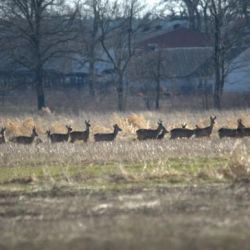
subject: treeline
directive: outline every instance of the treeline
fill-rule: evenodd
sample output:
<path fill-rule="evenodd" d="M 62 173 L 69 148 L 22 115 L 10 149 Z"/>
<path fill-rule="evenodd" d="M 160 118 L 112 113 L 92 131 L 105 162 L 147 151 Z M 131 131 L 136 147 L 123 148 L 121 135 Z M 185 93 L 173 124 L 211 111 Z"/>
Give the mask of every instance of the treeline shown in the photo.
<path fill-rule="evenodd" d="M 62 0 L 9 0 L 0 2 L 0 26 L 1 66 L 2 70 L 17 68 L 31 72 L 32 76 L 32 83 L 36 90 L 38 110 L 46 106 L 46 100 L 44 90 L 44 85 L 46 76 L 45 72 L 49 69 L 57 70 L 65 68 L 68 61 L 74 62 L 88 69 L 88 79 L 89 93 L 94 99 L 98 82 L 96 68 L 97 63 L 104 63 L 112 69 L 112 78 L 117 94 L 117 108 L 121 111 L 125 109 L 125 87 L 127 81 L 132 81 L 130 71 L 134 58 L 138 57 L 137 42 L 140 38 L 142 29 L 156 19 L 186 18 L 191 29 L 206 33 L 210 36 L 213 45 L 214 85 L 213 95 L 214 99 L 214 107 L 221 108 L 221 100 L 226 75 L 231 70 L 232 50 L 237 47 L 244 47 L 249 46 L 249 31 L 250 1 L 240 0 L 167 0 L 152 10 L 138 0 L 121 1 L 101 0 L 80 0 L 75 2 Z M 161 66 L 161 54 L 155 53 L 155 61 L 156 73 L 152 81 L 155 85 L 157 109 L 160 107 L 159 97 L 160 83 L 163 76 Z"/>

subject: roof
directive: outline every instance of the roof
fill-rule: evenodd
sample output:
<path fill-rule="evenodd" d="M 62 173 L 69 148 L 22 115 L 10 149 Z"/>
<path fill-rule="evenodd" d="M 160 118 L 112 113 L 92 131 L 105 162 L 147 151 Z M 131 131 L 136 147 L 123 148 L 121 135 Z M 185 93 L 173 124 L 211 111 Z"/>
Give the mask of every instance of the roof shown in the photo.
<path fill-rule="evenodd" d="M 250 48 L 244 50 L 241 54 L 234 59 L 231 65 L 231 67 L 227 76 L 226 75 L 225 84 L 225 91 L 229 91 L 230 92 L 232 91 L 245 93 L 250 91 L 250 86 L 249 82 L 250 74 Z"/>
<path fill-rule="evenodd" d="M 204 72 L 199 70 L 201 66 L 211 59 L 213 52 L 212 48 L 206 47 L 197 47 L 195 48 L 182 48 L 168 49 L 161 51 L 150 51 L 146 53 L 141 54 L 136 58 L 134 58 L 134 62 L 132 66 L 134 73 L 134 77 L 137 78 L 144 77 L 148 78 L 152 78 L 157 66 L 157 53 L 160 52 L 162 60 L 162 77 L 167 79 L 176 78 L 183 78 L 190 77 L 194 72 L 201 76 L 208 74 L 208 72 Z"/>
<path fill-rule="evenodd" d="M 173 49 L 167 50 L 165 57 L 165 71 L 168 77 L 183 78 L 190 76 L 193 72 L 197 71 L 198 68 L 208 60 L 211 58 L 213 52 L 211 48 L 201 48 L 197 47 L 195 48 L 185 48 Z"/>
<path fill-rule="evenodd" d="M 204 47 L 208 47 L 212 46 L 212 43 L 208 36 L 205 34 L 185 28 L 178 28 L 176 29 L 154 37 L 149 38 L 144 40 L 139 43 L 139 47 L 142 48 L 146 49 L 150 45 L 155 45 L 159 48 L 179 48 Z"/>

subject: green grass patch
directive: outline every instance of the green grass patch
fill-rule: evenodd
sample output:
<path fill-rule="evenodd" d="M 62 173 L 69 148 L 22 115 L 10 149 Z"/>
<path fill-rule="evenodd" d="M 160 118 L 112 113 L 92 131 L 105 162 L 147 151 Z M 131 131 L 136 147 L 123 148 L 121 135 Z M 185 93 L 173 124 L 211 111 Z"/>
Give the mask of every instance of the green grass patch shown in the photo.
<path fill-rule="evenodd" d="M 0 168 L 0 187 L 2 190 L 8 187 L 13 187 L 17 189 L 37 187 L 39 186 L 44 187 L 53 185 L 64 186 L 72 186 L 91 189 L 119 189 L 145 186 L 150 187 L 174 183 L 184 183 L 196 181 L 205 181 L 209 182 L 220 181 L 216 175 L 220 169 L 224 168 L 228 165 L 228 160 L 224 158 L 208 158 L 198 157 L 196 158 L 170 158 L 165 161 L 128 164 L 94 164 L 71 166 L 33 166 L 3 167 Z"/>

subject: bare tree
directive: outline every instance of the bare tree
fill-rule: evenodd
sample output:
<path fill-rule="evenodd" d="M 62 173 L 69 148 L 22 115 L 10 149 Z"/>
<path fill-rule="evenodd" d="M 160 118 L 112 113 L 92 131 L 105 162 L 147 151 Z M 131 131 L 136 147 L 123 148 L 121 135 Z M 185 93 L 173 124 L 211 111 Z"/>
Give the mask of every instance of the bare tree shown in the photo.
<path fill-rule="evenodd" d="M 213 96 L 214 102 L 214 107 L 221 108 L 221 98 L 223 93 L 225 78 L 228 73 L 233 69 L 230 65 L 233 59 L 234 52 L 236 49 L 240 51 L 243 40 L 242 38 L 246 35 L 246 28 L 247 28 L 250 5 L 250 1 L 240 0 L 181 0 L 177 1 L 184 10 L 185 10 L 188 17 L 191 29 L 197 29 L 210 35 L 213 45 L 214 52 L 213 55 L 213 63 L 215 79 Z"/>
<path fill-rule="evenodd" d="M 108 0 L 103 3 L 100 9 L 100 16 L 101 38 L 100 37 L 101 44 L 109 62 L 112 66 L 115 72 L 116 77 L 115 81 L 118 98 L 118 110 L 121 111 L 125 109 L 124 96 L 124 84 L 126 71 L 131 60 L 135 56 L 136 48 L 136 37 L 138 29 L 143 21 L 143 18 L 138 19 L 144 7 L 139 3 L 139 0 L 119 1 L 112 2 Z"/>
<path fill-rule="evenodd" d="M 200 0 L 183 0 L 183 1 L 185 4 L 188 12 L 188 16 L 189 20 L 190 28 L 194 30 L 200 30 L 201 20 L 199 9 L 199 4 Z"/>
<path fill-rule="evenodd" d="M 168 4 L 165 6 L 171 14 L 169 15 L 172 16 L 179 16 L 187 18 L 189 22 L 189 25 L 190 29 L 195 30 L 199 30 L 201 29 L 202 19 L 202 14 L 200 11 L 200 3 L 206 0 L 165 0 L 164 2 Z"/>
<path fill-rule="evenodd" d="M 250 1 L 248 0 L 239 0 L 239 10 L 242 14 L 242 15 L 246 20 L 247 25 L 249 25 L 250 23 Z"/>
<path fill-rule="evenodd" d="M 23 68 L 31 71 L 34 75 L 34 82 L 36 87 L 37 103 L 38 110 L 46 106 L 43 82 L 43 76 L 46 65 L 56 57 L 62 56 L 62 54 L 73 52 L 73 50 L 69 47 L 69 43 L 75 39 L 75 34 L 72 30 L 74 17 L 76 13 L 71 11 L 71 15 L 66 11 L 64 1 L 62 0 L 3 0 L 0 5 L 1 17 L 1 23 L 0 27 L 2 36 L 1 39 L 5 39 L 5 44 L 7 45 L 4 49 L 11 59 Z"/>
<path fill-rule="evenodd" d="M 89 94 L 93 97 L 95 97 L 96 74 L 96 63 L 102 59 L 99 57 L 98 52 L 100 48 L 100 31 L 99 10 L 102 0 L 84 0 L 82 3 L 80 12 L 82 17 L 81 19 L 83 23 L 82 25 L 83 27 L 82 33 L 83 49 L 82 53 L 83 58 L 83 62 L 88 64 L 89 80 L 88 82 L 89 86 Z"/>
<path fill-rule="evenodd" d="M 154 108 L 159 110 L 160 106 L 160 102 L 162 91 L 161 81 L 168 78 L 167 73 L 165 60 L 167 55 L 166 51 L 157 48 L 151 50 L 145 51 L 144 50 L 140 51 L 138 56 L 133 58 L 130 65 L 128 70 L 129 72 L 129 80 L 135 83 L 133 90 L 137 92 L 136 95 L 143 97 L 144 102 L 147 109 L 151 109 L 152 103 L 154 103 Z"/>
<path fill-rule="evenodd" d="M 221 100 L 224 88 L 225 78 L 228 73 L 230 68 L 230 64 L 232 60 L 232 50 L 236 48 L 240 48 L 240 43 L 242 38 L 246 20 L 242 20 L 240 17 L 240 13 L 237 8 L 238 2 L 237 0 L 209 0 L 209 9 L 211 16 L 211 30 L 213 35 L 214 47 L 214 72 L 215 76 L 214 93 L 213 97 L 214 99 L 214 107 L 220 110 L 221 106 Z"/>

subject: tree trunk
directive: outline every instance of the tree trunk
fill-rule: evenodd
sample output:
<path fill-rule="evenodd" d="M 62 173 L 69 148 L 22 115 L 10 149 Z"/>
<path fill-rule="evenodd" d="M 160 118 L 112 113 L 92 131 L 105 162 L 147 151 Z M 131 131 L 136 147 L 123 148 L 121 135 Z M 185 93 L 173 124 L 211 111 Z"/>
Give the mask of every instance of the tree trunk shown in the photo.
<path fill-rule="evenodd" d="M 213 95 L 214 99 L 213 97 L 214 103 L 214 108 L 219 109 L 220 111 L 221 107 L 221 98 L 220 94 L 218 90 L 217 89 L 214 93 L 214 97 Z"/>
<path fill-rule="evenodd" d="M 221 109 L 221 67 L 225 65 L 221 65 L 221 48 L 220 44 L 221 42 L 221 38 L 220 21 L 218 17 L 215 17 L 215 22 L 214 41 L 214 66 L 215 78 L 214 95 L 213 100 L 214 98 L 214 108 L 219 109 Z"/>
<path fill-rule="evenodd" d="M 207 34 L 209 34 L 209 20 L 207 10 L 205 7 L 203 11 L 204 25 L 204 32 Z"/>
<path fill-rule="evenodd" d="M 188 7 L 189 16 L 189 20 L 190 28 L 191 30 L 195 30 L 196 29 L 195 25 L 196 27 L 195 23 L 195 19 L 194 10 L 190 7 L 189 9 Z"/>
<path fill-rule="evenodd" d="M 197 29 L 197 25 L 196 14 L 195 16 L 196 12 L 197 6 L 195 5 L 193 1 L 187 0 L 183 1 L 185 2 L 187 8 L 189 21 L 189 25 L 190 29 L 195 30 Z"/>
<path fill-rule="evenodd" d="M 118 110 L 120 111 L 124 111 L 124 95 L 123 91 L 124 93 L 123 82 L 123 77 L 121 76 L 119 76 L 118 81 L 117 91 L 118 97 Z"/>
<path fill-rule="evenodd" d="M 160 107 L 160 79 L 158 78 L 156 82 L 156 93 L 155 108 L 158 110 Z"/>
<path fill-rule="evenodd" d="M 156 83 L 156 94 L 155 105 L 155 109 L 159 109 L 160 107 L 160 77 L 161 79 L 160 72 L 161 61 L 159 57 L 157 64 L 157 68 Z"/>
<path fill-rule="evenodd" d="M 219 109 L 221 109 L 221 80 L 220 63 L 219 56 L 215 51 L 215 79 L 214 96 L 214 108 Z"/>
<path fill-rule="evenodd" d="M 96 59 L 92 58 L 90 61 L 89 68 L 90 79 L 89 80 L 89 93 L 91 97 L 95 97 L 95 79 L 96 81 L 95 72 L 95 65 L 94 60 Z"/>
<path fill-rule="evenodd" d="M 195 29 L 201 32 L 202 31 L 201 24 L 202 23 L 201 19 L 202 19 L 198 9 L 196 9 L 195 12 L 195 21 L 196 19 Z"/>
<path fill-rule="evenodd" d="M 36 72 L 36 84 L 37 100 L 37 106 L 38 110 L 40 110 L 44 107 L 46 106 L 45 103 L 45 97 L 43 83 L 43 78 L 42 69 L 40 67 L 36 70 L 35 74 Z"/>
<path fill-rule="evenodd" d="M 160 107 L 160 87 L 161 75 L 161 71 L 162 57 L 161 53 L 159 50 L 157 58 L 156 73 L 155 77 L 156 83 L 156 94 L 155 105 L 155 109 L 159 109 Z"/>

